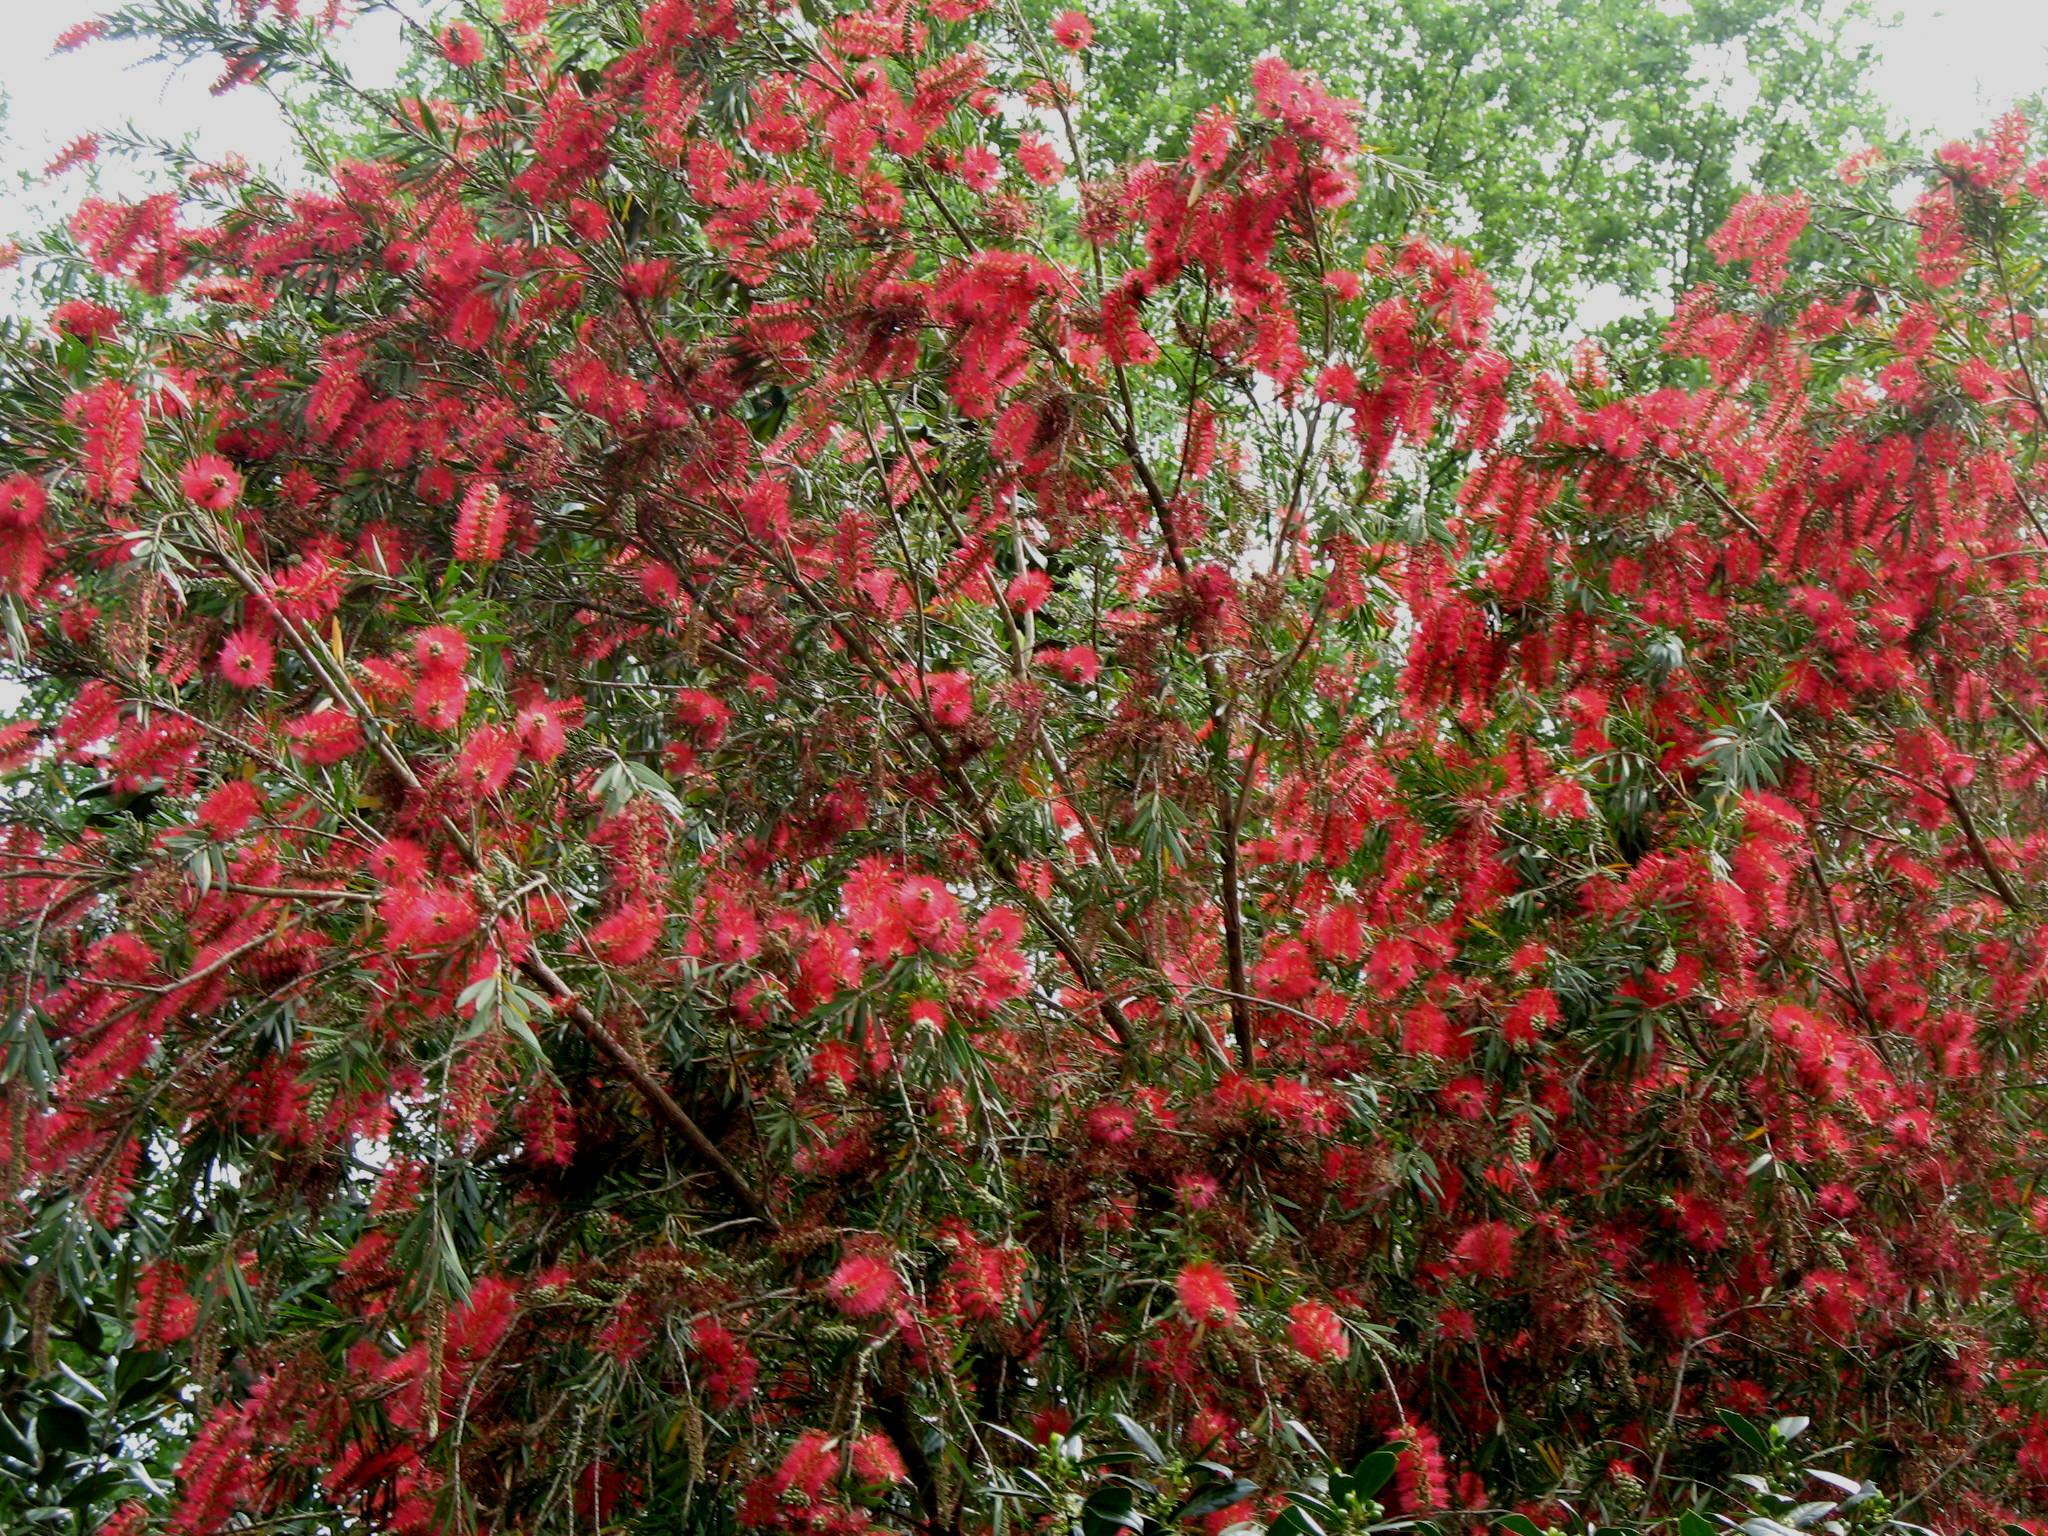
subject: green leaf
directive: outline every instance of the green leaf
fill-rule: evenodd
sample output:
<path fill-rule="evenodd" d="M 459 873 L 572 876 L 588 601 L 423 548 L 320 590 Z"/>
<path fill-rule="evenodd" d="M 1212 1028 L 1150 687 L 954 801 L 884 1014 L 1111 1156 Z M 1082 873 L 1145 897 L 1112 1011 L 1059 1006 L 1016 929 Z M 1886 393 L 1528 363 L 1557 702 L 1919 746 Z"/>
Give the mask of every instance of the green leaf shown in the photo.
<path fill-rule="evenodd" d="M 1164 1466 L 1166 1457 L 1152 1436 L 1138 1423 L 1121 1412 L 1110 1415 L 1131 1442 L 1148 1461 L 1155 1466 Z"/>
<path fill-rule="evenodd" d="M 1744 1417 L 1726 1409 L 1716 1409 L 1716 1417 L 1728 1432 L 1748 1450 L 1756 1455 L 1765 1456 L 1769 1454 L 1769 1444 L 1762 1432 Z"/>
<path fill-rule="evenodd" d="M 1134 1508 L 1135 1496 L 1129 1488 L 1102 1488 L 1091 1494 L 1082 1506 L 1081 1520 L 1084 1536 L 1114 1536 L 1121 1530 L 1142 1530 L 1145 1520 Z"/>
<path fill-rule="evenodd" d="M 1258 1490 L 1258 1484 L 1242 1479 L 1236 1479 L 1230 1482 L 1210 1487 L 1200 1492 L 1176 1512 L 1176 1519 L 1189 1520 L 1201 1518 L 1250 1497 Z"/>
<path fill-rule="evenodd" d="M 1348 1490 L 1362 1500 L 1374 1498 L 1391 1479 L 1398 1465 L 1398 1459 L 1394 1451 L 1382 1449 L 1372 1452 L 1361 1460 L 1345 1481 Z"/>
<path fill-rule="evenodd" d="M 468 1012 L 472 1010 L 479 1014 L 483 1013 L 494 1003 L 498 984 L 498 973 L 494 972 L 465 987 L 456 999 L 457 1012 Z"/>
<path fill-rule="evenodd" d="M 1268 1536 L 1325 1536 L 1324 1528 L 1297 1503 L 1291 1503 L 1275 1520 L 1268 1529 Z"/>
<path fill-rule="evenodd" d="M 48 1401 L 42 1409 L 36 1424 L 35 1438 L 46 1450 L 82 1455 L 90 1451 L 93 1445 L 91 1417 L 82 1409 L 62 1399 Z"/>
<path fill-rule="evenodd" d="M 1497 1516 L 1495 1522 L 1500 1528 L 1509 1532 L 1514 1536 L 1543 1536 L 1541 1531 L 1529 1517 L 1514 1513 Z"/>
<path fill-rule="evenodd" d="M 1284 1418 L 1279 1421 L 1279 1428 L 1283 1438 L 1293 1450 L 1311 1450 L 1326 1463 L 1334 1463 L 1334 1458 L 1330 1456 L 1321 1443 L 1307 1427 L 1296 1418 Z"/>
<path fill-rule="evenodd" d="M 502 1020 L 507 1030 L 524 1045 L 538 1058 L 545 1058 L 544 1048 L 525 1018 L 516 1016 L 509 1008 L 502 1016 Z"/>

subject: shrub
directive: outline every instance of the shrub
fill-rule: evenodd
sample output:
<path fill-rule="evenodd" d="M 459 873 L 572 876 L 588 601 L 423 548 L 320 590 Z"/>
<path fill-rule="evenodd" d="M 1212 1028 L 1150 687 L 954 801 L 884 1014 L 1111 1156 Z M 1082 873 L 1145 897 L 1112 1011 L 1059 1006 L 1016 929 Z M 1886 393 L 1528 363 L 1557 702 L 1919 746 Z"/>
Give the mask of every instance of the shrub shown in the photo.
<path fill-rule="evenodd" d="M 1111 168 L 1087 155 L 1083 25 L 1038 29 L 971 0 L 872 11 L 520 2 L 425 35 L 404 97 L 357 89 L 292 9 L 156 0 L 100 28 L 226 58 L 229 79 L 306 79 L 320 179 L 290 190 L 238 167 L 186 165 L 175 193 L 87 204 L 34 258 L 80 274 L 77 298 L 5 348 L 0 583 L 30 706 L 8 731 L 6 1151 L 24 1323 L 110 1292 L 168 1358 L 189 1434 L 174 1487 L 104 1486 L 77 1513 L 194 1536 L 250 1519 L 359 1530 L 980 1529 L 1076 1418 L 1120 1412 L 1264 1489 L 1337 1465 L 1398 1445 L 1382 1516 L 1667 1520 L 1761 1457 L 1794 1499 L 1793 1463 L 1752 1421 L 1797 1412 L 1836 1475 L 1897 1490 L 1899 1514 L 1969 1525 L 2030 1514 L 2048 1468 L 2038 1382 L 2044 858 L 2039 299 L 2047 175 L 2016 120 L 1923 166 L 1857 164 L 1840 190 L 1745 199 L 1714 243 L 1729 272 L 1679 306 L 1657 377 L 1585 346 L 1555 367 L 1495 350 L 1486 277 L 1426 230 L 1341 269 L 1327 255 L 1372 159 L 1351 106 L 1279 58 L 1256 61 L 1246 103 L 1203 113 L 1180 160 Z M 1763 1504 L 1759 1521 L 1890 1518 Z"/>

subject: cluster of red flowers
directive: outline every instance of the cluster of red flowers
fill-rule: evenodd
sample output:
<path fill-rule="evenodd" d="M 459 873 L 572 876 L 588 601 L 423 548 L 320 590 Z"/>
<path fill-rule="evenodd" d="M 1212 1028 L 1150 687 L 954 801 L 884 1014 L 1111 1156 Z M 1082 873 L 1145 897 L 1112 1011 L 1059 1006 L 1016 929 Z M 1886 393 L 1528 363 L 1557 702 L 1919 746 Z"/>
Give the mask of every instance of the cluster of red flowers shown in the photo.
<path fill-rule="evenodd" d="M 2031 1521 L 2048 1503 L 2048 1417 L 2031 1394 L 2048 1305 L 2032 1103 L 2048 1024 L 2048 700 L 2040 290 L 2048 179 L 2018 119 L 1943 153 L 1896 218 L 1896 166 L 1852 169 L 1870 226 L 1846 245 L 1802 194 L 1745 197 L 1710 246 L 1731 272 L 1687 295 L 1651 359 L 1525 367 L 1492 341 L 1495 295 L 1468 255 L 1433 236 L 1354 242 L 1358 108 L 1281 58 L 1251 65 L 1250 107 L 1201 113 L 1176 158 L 1106 169 L 1082 153 L 1087 16 L 1012 49 L 972 0 L 890 3 L 805 21 L 718 0 L 653 0 L 620 32 L 593 7 L 531 1 L 490 29 L 453 19 L 419 60 L 445 93 L 381 123 L 383 153 L 290 196 L 222 167 L 133 206 L 88 201 L 69 234 L 107 288 L 56 307 L 0 458 L 0 579 L 40 713 L 0 728 L 0 764 L 39 813 L 0 833 L 0 911 L 24 989 L 0 1094 L 0 1152 L 27 1220 L 62 1226 L 129 1283 L 137 1344 L 173 1351 L 210 1401 L 168 1497 L 141 1491 L 106 1528 L 203 1534 L 313 1506 L 373 1530 L 580 1527 L 734 1488 L 744 1526 L 786 1530 L 934 1529 L 978 1481 L 956 1470 L 1111 1407 L 1271 1482 L 1299 1469 L 1293 1418 L 1341 1453 L 1393 1447 L 1396 1511 L 1660 1509 L 1728 1460 L 1715 1410 L 1808 1412 L 1933 1513 Z M 255 23 L 214 43 L 238 78 L 281 43 Z M 226 1168 L 253 1240 L 193 1214 Z M 182 305 L 173 330 L 129 324 L 124 287 Z"/>

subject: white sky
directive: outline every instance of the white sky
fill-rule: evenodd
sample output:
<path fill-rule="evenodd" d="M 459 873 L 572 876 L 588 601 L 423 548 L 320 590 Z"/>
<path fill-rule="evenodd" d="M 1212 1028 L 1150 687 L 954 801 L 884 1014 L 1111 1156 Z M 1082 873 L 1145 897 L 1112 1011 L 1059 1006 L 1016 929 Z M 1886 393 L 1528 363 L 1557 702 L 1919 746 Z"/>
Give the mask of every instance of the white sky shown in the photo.
<path fill-rule="evenodd" d="M 195 135 L 199 148 L 213 155 L 236 149 L 257 163 L 289 164 L 292 151 L 265 96 L 246 87 L 214 99 L 206 72 L 192 69 L 172 77 L 161 64 L 138 63 L 139 49 L 97 43 L 64 57 L 51 57 L 48 45 L 61 30 L 106 8 L 107 0 L 0 0 L 0 91 L 7 99 L 6 121 L 0 125 L 0 234 L 16 233 L 54 210 L 74 206 L 82 185 L 75 175 L 56 188 L 32 185 L 56 151 L 78 135 L 127 121 L 150 134 L 174 138 Z M 2048 86 L 2048 0 L 1892 0 L 1902 13 L 1898 26 L 1876 35 L 1882 53 L 1875 84 L 1906 130 L 1945 138 L 1971 133 L 2018 97 Z M 388 16 L 360 23 L 346 46 L 367 77 L 387 76 L 395 55 L 395 27 Z M 432 9 L 431 0 L 414 0 L 416 10 Z"/>

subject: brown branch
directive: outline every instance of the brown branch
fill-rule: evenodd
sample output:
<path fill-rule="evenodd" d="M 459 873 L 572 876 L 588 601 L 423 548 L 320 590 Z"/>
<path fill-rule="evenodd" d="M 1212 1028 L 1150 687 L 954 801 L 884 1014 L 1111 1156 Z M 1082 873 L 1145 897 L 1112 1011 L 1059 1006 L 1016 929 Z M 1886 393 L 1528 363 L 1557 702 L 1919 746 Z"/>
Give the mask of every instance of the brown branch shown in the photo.
<path fill-rule="evenodd" d="M 1957 787 L 1944 784 L 1944 795 L 1956 815 L 1973 856 L 1984 870 L 2002 902 L 2014 913 L 2024 912 L 2026 908 L 2008 881 L 2003 871 L 1994 863 L 1966 801 Z"/>
<path fill-rule="evenodd" d="M 1249 1074 L 1256 1064 L 1256 1039 L 1250 997 L 1242 916 L 1241 876 L 1230 748 L 1233 732 L 1231 711 L 1214 657 L 1204 652 L 1198 657 L 1209 708 L 1209 747 L 1211 780 L 1217 799 L 1217 822 L 1219 893 L 1224 927 L 1229 1006 L 1241 1067 Z M 1123 411 L 1121 441 L 1160 525 L 1170 559 L 1185 591 L 1189 568 L 1170 505 L 1147 462 L 1138 439 L 1133 395 L 1121 364 L 1114 368 Z"/>
<path fill-rule="evenodd" d="M 1821 899 L 1833 941 L 1845 973 L 1849 1000 L 1865 1027 L 1875 1035 L 1879 1032 L 1851 954 L 1828 881 L 1822 865 L 1817 837 L 1810 825 L 1806 828 L 1809 851 L 1809 869 Z"/>
<path fill-rule="evenodd" d="M 781 1230 L 779 1223 L 749 1183 L 704 1131 L 615 1035 L 606 1029 L 547 962 L 534 954 L 520 962 L 520 971 L 543 988 L 597 1050 L 620 1068 L 654 1113 L 689 1146 L 695 1155 L 711 1169 L 749 1216 L 773 1233 Z"/>

